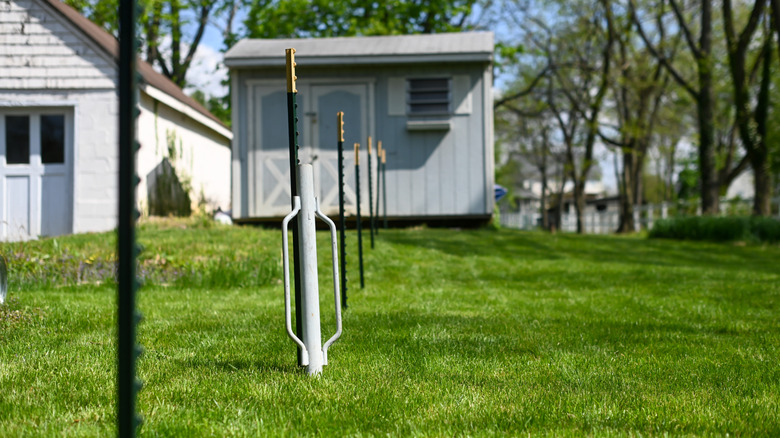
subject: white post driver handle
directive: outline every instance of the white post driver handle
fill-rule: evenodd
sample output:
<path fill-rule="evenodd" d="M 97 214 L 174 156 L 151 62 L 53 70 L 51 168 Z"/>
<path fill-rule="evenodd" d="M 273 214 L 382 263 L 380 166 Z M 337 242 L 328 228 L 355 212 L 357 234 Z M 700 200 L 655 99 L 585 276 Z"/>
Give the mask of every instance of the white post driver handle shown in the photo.
<path fill-rule="evenodd" d="M 327 349 L 342 335 L 342 321 L 339 283 L 339 272 L 336 225 L 333 221 L 321 212 L 317 198 L 315 198 L 315 215 L 329 225 L 331 233 L 332 261 L 333 283 L 334 292 L 335 312 L 337 331 L 331 338 L 326 341 L 322 348 L 323 360 L 323 365 L 327 365 Z"/>
<path fill-rule="evenodd" d="M 301 366 L 308 366 L 309 362 L 309 356 L 305 345 L 295 334 L 292 329 L 291 314 L 290 291 L 289 264 L 288 235 L 288 224 L 290 220 L 298 214 L 301 208 L 300 197 L 296 196 L 293 199 L 294 209 L 282 220 L 282 240 L 283 262 L 284 293 L 285 305 L 285 310 L 286 330 L 288 335 L 301 349 Z"/>

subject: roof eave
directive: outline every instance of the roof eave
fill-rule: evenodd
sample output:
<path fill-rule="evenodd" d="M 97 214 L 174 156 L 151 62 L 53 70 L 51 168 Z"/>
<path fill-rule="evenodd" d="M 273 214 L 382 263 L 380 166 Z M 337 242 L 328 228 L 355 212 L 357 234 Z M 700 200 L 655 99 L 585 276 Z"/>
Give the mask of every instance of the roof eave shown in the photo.
<path fill-rule="evenodd" d="M 341 66 L 348 65 L 353 66 L 357 65 L 420 64 L 445 63 L 492 63 L 494 54 L 485 52 L 476 52 L 474 53 L 441 54 L 407 55 L 346 56 L 296 56 L 296 63 L 302 66 Z M 265 57 L 259 56 L 257 57 L 245 57 L 225 58 L 224 64 L 229 68 L 276 67 L 282 67 L 286 64 L 283 56 Z"/>

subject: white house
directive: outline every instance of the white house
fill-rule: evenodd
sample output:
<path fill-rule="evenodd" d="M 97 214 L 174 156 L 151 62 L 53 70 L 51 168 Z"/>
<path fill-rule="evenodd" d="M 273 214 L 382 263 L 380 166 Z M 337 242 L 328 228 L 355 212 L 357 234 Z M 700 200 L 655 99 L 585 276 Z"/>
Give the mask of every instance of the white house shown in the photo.
<path fill-rule="evenodd" d="M 117 93 L 118 45 L 115 38 L 58 0 L 7 0 L 0 4 L 0 240 L 15 240 L 72 233 L 110 230 L 116 226 L 118 180 L 118 98 Z M 210 208 L 230 209 L 230 189 L 231 131 L 197 102 L 185 95 L 182 90 L 147 64 L 139 61 L 140 85 L 138 131 L 141 148 L 137 156 L 137 170 L 141 180 L 138 190 L 139 208 L 148 213 L 155 172 L 174 166 L 179 183 L 189 190 L 193 205 L 203 198 Z"/>

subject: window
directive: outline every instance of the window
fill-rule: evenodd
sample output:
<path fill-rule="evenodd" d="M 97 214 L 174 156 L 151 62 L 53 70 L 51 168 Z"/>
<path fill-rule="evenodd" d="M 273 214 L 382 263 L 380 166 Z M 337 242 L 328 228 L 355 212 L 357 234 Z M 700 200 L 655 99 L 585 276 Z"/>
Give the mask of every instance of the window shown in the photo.
<path fill-rule="evenodd" d="M 62 115 L 41 115 L 40 129 L 41 147 L 41 159 L 43 164 L 60 164 L 65 162 L 65 117 Z"/>
<path fill-rule="evenodd" d="M 29 116 L 9 116 L 5 117 L 6 127 L 6 160 L 7 164 L 30 164 L 30 120 Z"/>
<path fill-rule="evenodd" d="M 421 79 L 408 79 L 407 93 L 408 113 L 417 115 L 436 114 L 446 114 L 450 113 L 450 80 L 447 78 L 425 78 Z"/>

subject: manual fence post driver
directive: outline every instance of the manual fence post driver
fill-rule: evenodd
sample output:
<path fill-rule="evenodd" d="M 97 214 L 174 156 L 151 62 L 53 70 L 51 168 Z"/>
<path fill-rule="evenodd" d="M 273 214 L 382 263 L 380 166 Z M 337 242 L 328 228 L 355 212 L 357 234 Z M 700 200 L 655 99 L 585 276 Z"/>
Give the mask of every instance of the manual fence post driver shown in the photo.
<path fill-rule="evenodd" d="M 282 225 L 283 267 L 286 330 L 289 337 L 300 347 L 302 363 L 306 368 L 307 375 L 315 375 L 322 372 L 322 367 L 328 363 L 327 356 L 328 349 L 340 336 L 342 332 L 341 310 L 339 288 L 337 234 L 335 223 L 320 211 L 319 204 L 314 195 L 314 180 L 312 166 L 308 164 L 300 164 L 298 168 L 298 196 L 293 197 L 293 211 L 284 218 Z M 337 327 L 336 333 L 322 345 L 321 336 L 317 261 L 316 232 L 315 217 L 319 218 L 328 224 L 331 234 L 332 272 L 336 323 Z M 297 224 L 299 229 L 301 264 L 301 301 L 296 304 L 304 315 L 302 337 L 293 334 L 291 322 L 288 242 L 287 238 L 289 221 L 297 215 Z"/>

